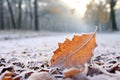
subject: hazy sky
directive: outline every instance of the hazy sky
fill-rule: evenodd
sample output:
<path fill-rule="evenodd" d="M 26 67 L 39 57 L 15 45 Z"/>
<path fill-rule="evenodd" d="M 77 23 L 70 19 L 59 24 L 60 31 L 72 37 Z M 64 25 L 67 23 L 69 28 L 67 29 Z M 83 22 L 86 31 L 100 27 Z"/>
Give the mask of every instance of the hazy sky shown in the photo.
<path fill-rule="evenodd" d="M 89 0 L 61 0 L 62 2 L 66 4 L 66 5 L 72 9 L 72 8 L 76 10 L 76 12 L 78 12 L 81 17 L 83 17 L 86 10 L 86 4 L 87 4 L 91 1 Z"/>

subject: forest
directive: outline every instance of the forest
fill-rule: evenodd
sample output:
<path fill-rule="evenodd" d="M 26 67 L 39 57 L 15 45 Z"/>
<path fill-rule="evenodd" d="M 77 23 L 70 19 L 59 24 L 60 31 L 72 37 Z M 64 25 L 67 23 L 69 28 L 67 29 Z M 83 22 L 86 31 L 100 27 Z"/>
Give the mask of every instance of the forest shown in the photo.
<path fill-rule="evenodd" d="M 76 2 L 72 4 L 66 4 L 67 2 L 71 3 L 68 1 L 65 2 L 64 0 L 0 0 L 0 29 L 3 30 L 10 30 L 8 29 L 15 30 L 41 30 L 65 32 L 71 32 L 92 31 L 96 28 L 94 27 L 98 25 L 99 31 L 115 31 L 120 29 L 120 23 L 119 25 L 120 15 L 120 0 L 89 0 L 85 3 L 82 3 L 82 1 L 76 0 L 74 1 Z M 86 7 L 82 8 L 85 10 L 81 10 L 82 6 L 80 6 L 81 4 Z M 82 16 L 79 14 L 82 13 Z M 79 6 L 74 6 L 77 5 Z M 71 2 L 72 3 L 72 0 Z M 85 27 L 82 27 L 83 26 Z"/>

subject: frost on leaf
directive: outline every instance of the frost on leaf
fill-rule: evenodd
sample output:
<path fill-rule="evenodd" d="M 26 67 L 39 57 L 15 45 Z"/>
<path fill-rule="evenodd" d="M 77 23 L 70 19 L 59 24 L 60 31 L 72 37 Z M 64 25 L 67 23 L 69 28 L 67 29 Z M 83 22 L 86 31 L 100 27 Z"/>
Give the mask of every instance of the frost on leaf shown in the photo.
<path fill-rule="evenodd" d="M 66 39 L 64 43 L 58 43 L 59 48 L 54 51 L 54 54 L 51 59 L 51 67 L 59 67 L 65 69 L 63 68 L 67 68 L 78 67 L 80 65 L 84 65 L 86 63 L 90 61 L 93 54 L 92 53 L 93 50 L 96 46 L 96 41 L 95 32 L 87 34 L 82 34 L 82 36 L 76 35 L 75 34 L 72 40 Z"/>

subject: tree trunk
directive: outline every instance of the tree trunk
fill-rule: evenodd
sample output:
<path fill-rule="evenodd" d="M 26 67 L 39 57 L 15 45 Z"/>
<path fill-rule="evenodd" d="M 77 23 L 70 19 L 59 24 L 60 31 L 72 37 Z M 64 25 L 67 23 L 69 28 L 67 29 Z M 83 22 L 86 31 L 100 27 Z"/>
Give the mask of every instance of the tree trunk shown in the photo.
<path fill-rule="evenodd" d="M 7 0 L 7 2 L 10 14 L 13 27 L 15 30 L 17 28 L 15 23 L 13 11 L 10 3 L 9 0 Z"/>
<path fill-rule="evenodd" d="M 114 8 L 116 4 L 117 0 L 111 0 L 110 3 L 110 8 L 111 10 L 110 15 L 112 26 L 112 30 L 114 31 L 118 30 L 116 23 L 116 17 Z"/>
<path fill-rule="evenodd" d="M 33 29 L 34 25 L 33 21 L 34 19 L 33 12 L 32 11 L 33 9 L 32 8 L 31 1 L 28 1 L 29 11 L 30 23 L 30 29 Z"/>
<path fill-rule="evenodd" d="M 3 17 L 4 19 L 3 15 L 4 17 L 3 12 L 3 0 L 0 0 L 0 28 L 3 29 L 4 29 L 4 22 Z"/>
<path fill-rule="evenodd" d="M 21 27 L 22 14 L 22 6 L 21 8 L 22 2 L 24 0 L 19 0 L 18 9 L 19 9 L 18 18 L 18 29 L 22 28 Z"/>
<path fill-rule="evenodd" d="M 38 0 L 34 0 L 34 15 L 35 19 L 34 17 L 35 30 L 39 30 L 39 22 L 38 9 Z"/>

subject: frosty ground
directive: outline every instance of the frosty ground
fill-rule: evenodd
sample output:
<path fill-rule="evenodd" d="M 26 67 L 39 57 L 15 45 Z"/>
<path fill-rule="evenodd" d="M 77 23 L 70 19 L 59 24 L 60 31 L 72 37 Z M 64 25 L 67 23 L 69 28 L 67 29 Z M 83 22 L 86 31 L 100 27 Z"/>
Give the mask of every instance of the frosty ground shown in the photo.
<path fill-rule="evenodd" d="M 48 62 L 49 64 L 50 59 L 53 54 L 53 51 L 58 47 L 57 43 L 59 42 L 63 42 L 64 41 L 66 37 L 70 39 L 72 39 L 72 38 L 75 33 L 66 33 L 48 32 L 38 32 L 22 31 L 24 32 L 19 31 L 13 32 L 15 31 L 9 32 L 4 31 L 0 32 L 0 58 L 4 58 L 8 61 L 10 61 L 14 59 L 12 58 L 17 58 L 17 62 L 18 61 L 25 63 L 25 65 L 28 65 L 28 62 L 33 62 L 31 61 L 40 62 L 44 62 L 42 63 Z M 97 33 L 96 36 L 97 47 L 95 49 L 93 53 L 94 55 L 93 57 L 97 56 L 101 54 L 118 53 L 120 53 L 120 32 L 109 32 L 107 33 Z M 39 64 L 35 64 L 36 66 Z M 79 34 L 81 34 L 80 32 Z"/>
<path fill-rule="evenodd" d="M 50 57 L 53 53 L 53 52 L 57 47 L 57 43 L 60 42 L 64 42 L 65 38 L 67 38 L 72 39 L 72 38 L 75 33 L 64 33 L 48 32 L 29 32 L 31 31 L 26 32 L 24 31 L 22 32 L 18 31 L 20 32 L 15 31 L 17 32 L 10 31 L 12 32 L 8 32 L 2 31 L 4 32 L 0 32 L 0 54 L 2 55 L 13 52 L 18 54 L 25 51 L 25 50 L 31 53 L 31 54 L 40 53 L 45 54 L 43 55 L 48 54 Z M 96 36 L 96 41 L 98 46 L 96 48 L 94 54 L 97 54 L 98 55 L 102 53 L 115 52 L 120 52 L 120 32 L 110 32 L 108 33 L 97 33 Z M 81 35 L 81 33 L 77 34 L 79 33 L 76 34 Z"/>

